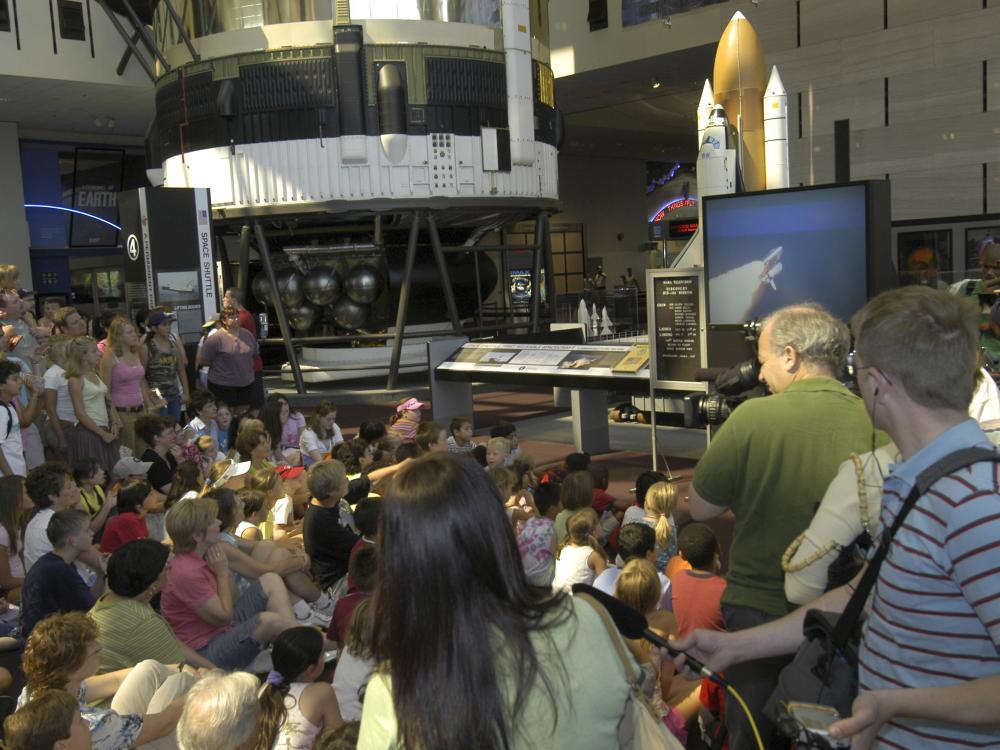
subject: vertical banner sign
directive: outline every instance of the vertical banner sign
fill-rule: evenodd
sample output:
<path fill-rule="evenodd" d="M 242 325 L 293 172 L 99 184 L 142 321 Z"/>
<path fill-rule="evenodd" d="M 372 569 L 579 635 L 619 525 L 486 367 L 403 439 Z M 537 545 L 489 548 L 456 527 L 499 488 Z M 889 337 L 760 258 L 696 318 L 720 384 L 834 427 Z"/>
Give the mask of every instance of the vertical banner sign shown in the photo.
<path fill-rule="evenodd" d="M 146 188 L 142 188 L 138 191 L 140 220 L 142 239 L 142 253 L 146 279 L 147 309 L 151 309 L 156 306 L 155 291 L 152 264 L 150 235 Z M 131 244 L 127 249 L 131 255 Z"/>
<path fill-rule="evenodd" d="M 74 156 L 72 207 L 78 210 L 101 218 L 114 224 L 120 223 L 117 198 L 123 182 L 124 150 L 119 149 L 76 148 Z M 72 213 L 70 221 L 70 247 L 113 246 L 118 242 L 117 230 L 100 221 Z"/>
<path fill-rule="evenodd" d="M 654 353 L 656 360 L 656 380 L 661 381 L 673 381 L 688 382 L 695 381 L 695 373 L 702 365 L 702 331 L 699 298 L 699 275 L 677 275 L 655 278 L 653 282 L 654 306 Z"/>
<path fill-rule="evenodd" d="M 210 202 L 208 189 L 195 189 L 195 209 L 197 217 L 198 246 L 199 250 L 199 273 L 201 284 L 203 306 L 206 315 L 219 311 L 219 298 L 215 275 L 212 229 L 210 217 Z"/>

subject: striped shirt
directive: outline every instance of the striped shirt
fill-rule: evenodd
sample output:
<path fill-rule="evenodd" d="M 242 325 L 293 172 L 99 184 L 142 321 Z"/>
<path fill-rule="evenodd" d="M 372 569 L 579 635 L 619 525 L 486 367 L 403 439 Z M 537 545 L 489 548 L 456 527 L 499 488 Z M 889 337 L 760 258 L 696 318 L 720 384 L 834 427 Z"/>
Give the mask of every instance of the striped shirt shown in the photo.
<path fill-rule="evenodd" d="M 942 478 L 918 501 L 895 536 L 872 595 L 862 641 L 859 676 L 861 690 L 942 686 L 1000 674 L 1000 465 L 983 461 Z M 881 521 L 889 529 L 920 472 L 953 451 L 968 447 L 994 448 L 975 421 L 970 419 L 944 432 L 907 461 L 894 465 L 885 481 Z M 912 719 L 897 719 L 883 724 L 876 747 L 907 749 L 985 748 L 1000 746 L 1000 733 L 997 729 L 965 727 Z"/>

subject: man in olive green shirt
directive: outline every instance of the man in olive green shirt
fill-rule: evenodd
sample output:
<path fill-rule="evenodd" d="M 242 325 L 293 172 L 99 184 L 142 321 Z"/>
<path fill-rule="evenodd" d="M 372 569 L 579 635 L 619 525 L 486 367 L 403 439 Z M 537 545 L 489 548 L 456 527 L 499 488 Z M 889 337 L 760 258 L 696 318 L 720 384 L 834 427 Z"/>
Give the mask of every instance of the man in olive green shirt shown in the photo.
<path fill-rule="evenodd" d="M 690 493 L 691 513 L 696 520 L 705 520 L 731 510 L 736 519 L 726 589 L 721 602 L 727 630 L 741 630 L 781 617 L 794 608 L 784 597 L 784 576 L 780 560 L 785 549 L 808 525 L 838 466 L 852 454 L 872 450 L 873 428 L 863 403 L 836 379 L 845 367 L 850 338 L 846 325 L 818 306 L 805 304 L 781 309 L 764 320 L 758 345 L 761 379 L 774 395 L 744 402 L 719 429 L 696 468 Z M 774 726 L 764 719 L 761 709 L 775 686 L 777 674 L 787 658 L 748 661 L 727 671 L 726 676 L 746 700 L 762 732 L 765 748 L 782 748 Z M 757 747 L 740 707 L 727 704 L 726 717 L 730 747 L 734 750 Z M 879 434 L 878 445 L 887 439 Z"/>

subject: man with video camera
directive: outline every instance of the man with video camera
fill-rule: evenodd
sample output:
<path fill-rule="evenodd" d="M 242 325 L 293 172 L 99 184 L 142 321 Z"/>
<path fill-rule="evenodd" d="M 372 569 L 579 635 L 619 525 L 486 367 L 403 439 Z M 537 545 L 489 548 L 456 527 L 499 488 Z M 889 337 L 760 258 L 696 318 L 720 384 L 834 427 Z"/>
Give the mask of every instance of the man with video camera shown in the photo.
<path fill-rule="evenodd" d="M 859 648 L 859 694 L 853 704 L 852 715 L 829 726 L 831 738 L 851 741 L 851 748 L 947 748 L 996 747 L 1000 742 L 1000 509 L 1000 464 L 984 459 L 944 475 L 923 492 L 912 492 L 921 473 L 936 470 L 938 462 L 961 449 L 982 448 L 988 460 L 994 447 L 966 410 L 972 395 L 978 340 L 975 303 L 967 298 L 913 285 L 884 293 L 868 303 L 851 321 L 856 340 L 854 371 L 865 406 L 876 427 L 887 430 L 903 459 L 892 466 L 884 484 L 881 524 L 887 530 L 905 509 L 904 497 L 917 499 L 888 543 L 888 555 L 879 569 Z M 748 660 L 792 654 L 801 643 L 806 609 L 842 612 L 864 572 L 850 583 L 774 622 L 733 633 L 694 632 L 674 645 L 729 675 L 736 665 Z"/>
<path fill-rule="evenodd" d="M 862 401 L 838 380 L 845 367 L 850 341 L 848 327 L 819 305 L 803 304 L 780 309 L 763 320 L 758 345 L 759 377 L 774 395 L 744 401 L 718 430 L 695 470 L 690 493 L 691 517 L 703 521 L 731 510 L 736 517 L 726 591 L 721 602 L 727 631 L 737 631 L 778 619 L 794 608 L 785 598 L 781 556 L 787 547 L 808 525 L 825 490 L 843 460 L 872 449 L 873 428 Z M 727 677 L 758 716 L 774 688 L 778 672 L 789 659 L 782 657 L 745 662 L 728 670 Z M 736 750 L 757 747 L 741 709 L 727 698 L 726 718 L 730 747 Z M 773 723 L 758 720 L 768 749 L 782 746 Z"/>

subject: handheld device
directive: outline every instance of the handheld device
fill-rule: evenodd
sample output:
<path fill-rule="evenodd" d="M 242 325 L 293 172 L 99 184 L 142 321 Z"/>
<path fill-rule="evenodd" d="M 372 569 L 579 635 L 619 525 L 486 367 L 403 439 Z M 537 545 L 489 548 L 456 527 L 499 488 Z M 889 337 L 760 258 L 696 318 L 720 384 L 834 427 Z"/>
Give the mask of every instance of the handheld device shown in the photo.
<path fill-rule="evenodd" d="M 829 736 L 829 726 L 841 718 L 838 711 L 832 707 L 816 704 L 797 702 L 787 703 L 786 711 L 791 723 L 788 734 L 795 739 L 797 747 L 803 750 L 814 748 L 818 750 L 845 750 L 850 747 L 850 740 L 845 738 L 836 739 Z"/>

